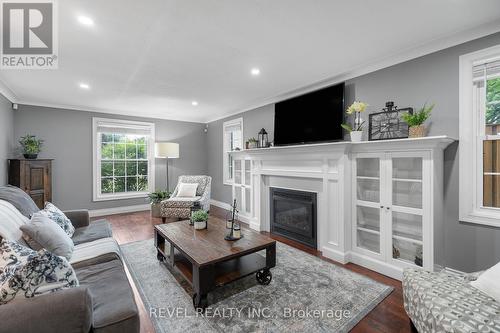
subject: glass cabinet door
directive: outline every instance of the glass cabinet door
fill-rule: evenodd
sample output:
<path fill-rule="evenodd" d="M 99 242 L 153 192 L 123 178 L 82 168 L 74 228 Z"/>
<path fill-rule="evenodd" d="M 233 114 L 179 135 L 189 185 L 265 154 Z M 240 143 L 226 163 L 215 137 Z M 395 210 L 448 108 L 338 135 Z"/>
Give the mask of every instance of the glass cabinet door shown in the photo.
<path fill-rule="evenodd" d="M 423 236 L 424 227 L 423 214 L 424 203 L 423 200 L 423 157 L 417 157 L 413 156 L 409 157 L 394 155 L 390 160 L 392 165 L 391 176 L 391 195 L 392 199 L 391 214 L 391 229 L 392 259 L 403 266 L 414 265 L 423 266 L 424 251 Z"/>
<path fill-rule="evenodd" d="M 376 157 L 358 157 L 356 160 L 355 184 L 356 192 L 356 205 L 354 211 L 356 217 L 355 224 L 355 231 L 356 245 L 358 249 L 366 250 L 368 255 L 380 255 L 381 251 L 381 213 L 380 204 L 381 200 L 380 187 L 381 179 L 380 162 L 380 158 Z"/>
<path fill-rule="evenodd" d="M 234 183 L 237 184 L 242 184 L 242 160 L 234 160 Z"/>

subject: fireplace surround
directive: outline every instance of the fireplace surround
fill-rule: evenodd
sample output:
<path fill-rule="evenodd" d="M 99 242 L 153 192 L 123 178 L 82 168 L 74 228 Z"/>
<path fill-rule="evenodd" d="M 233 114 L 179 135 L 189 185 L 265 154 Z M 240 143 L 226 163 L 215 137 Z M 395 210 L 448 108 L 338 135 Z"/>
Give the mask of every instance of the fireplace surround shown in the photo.
<path fill-rule="evenodd" d="M 297 241 L 314 249 L 317 249 L 317 193 L 272 187 L 270 189 L 270 229 L 271 233 L 285 237 Z"/>

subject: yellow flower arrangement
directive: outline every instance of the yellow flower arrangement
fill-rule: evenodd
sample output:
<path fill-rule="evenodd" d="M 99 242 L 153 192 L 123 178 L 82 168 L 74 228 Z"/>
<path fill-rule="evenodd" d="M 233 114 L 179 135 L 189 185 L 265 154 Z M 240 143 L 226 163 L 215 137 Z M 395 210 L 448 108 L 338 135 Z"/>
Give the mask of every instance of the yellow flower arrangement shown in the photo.
<path fill-rule="evenodd" d="M 366 109 L 368 105 L 367 103 L 355 101 L 352 105 L 347 108 L 346 113 L 348 114 L 352 114 L 355 112 L 364 112 Z"/>

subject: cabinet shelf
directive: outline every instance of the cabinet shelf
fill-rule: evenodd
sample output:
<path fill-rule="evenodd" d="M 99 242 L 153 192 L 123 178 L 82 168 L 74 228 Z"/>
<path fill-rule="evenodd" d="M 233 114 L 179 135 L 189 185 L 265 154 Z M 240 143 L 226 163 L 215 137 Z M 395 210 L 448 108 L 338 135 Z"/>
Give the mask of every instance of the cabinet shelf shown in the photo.
<path fill-rule="evenodd" d="M 392 238 L 402 241 L 409 242 L 414 244 L 423 245 L 423 242 L 420 240 L 415 239 L 413 238 L 402 236 L 395 234 L 393 234 Z"/>
<path fill-rule="evenodd" d="M 377 180 L 381 179 L 379 177 L 367 176 L 356 176 L 357 179 L 373 180 Z"/>
<path fill-rule="evenodd" d="M 394 178 L 391 180 L 399 182 L 407 182 L 422 183 L 422 180 L 420 179 L 401 178 Z"/>
<path fill-rule="evenodd" d="M 380 231 L 377 230 L 372 227 L 366 226 L 367 225 L 357 226 L 357 230 L 373 234 L 378 235 L 380 235 Z"/>

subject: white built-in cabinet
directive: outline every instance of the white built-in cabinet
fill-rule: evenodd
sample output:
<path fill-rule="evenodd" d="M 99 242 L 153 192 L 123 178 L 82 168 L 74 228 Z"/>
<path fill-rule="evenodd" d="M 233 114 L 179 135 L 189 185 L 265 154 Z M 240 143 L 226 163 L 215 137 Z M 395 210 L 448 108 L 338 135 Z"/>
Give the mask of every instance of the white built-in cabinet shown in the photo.
<path fill-rule="evenodd" d="M 446 136 L 363 142 L 356 143 L 344 142 L 244 150 L 231 153 L 233 174 L 232 195 L 237 202 L 241 220 L 257 231 L 270 231 L 270 215 L 269 192 L 271 187 L 277 187 L 316 192 L 318 197 L 317 205 L 318 249 L 324 256 L 342 263 L 352 262 L 400 280 L 404 268 L 421 266 L 426 269 L 433 270 L 439 268 L 435 260 L 444 252 L 444 232 L 442 226 L 442 218 L 444 187 L 443 150 L 455 140 Z"/>
<path fill-rule="evenodd" d="M 428 269 L 433 269 L 432 226 L 432 200 L 431 153 L 427 151 L 413 151 L 409 152 L 395 152 L 363 153 L 353 154 L 352 173 L 352 204 L 352 251 L 387 264 L 401 268 L 419 266 Z"/>
<path fill-rule="evenodd" d="M 238 209 L 239 213 L 242 217 L 247 217 L 251 216 L 252 210 L 252 187 L 251 164 L 252 161 L 250 159 L 240 158 L 237 157 L 233 159 L 233 175 L 232 194 L 233 200 L 236 199 Z"/>

